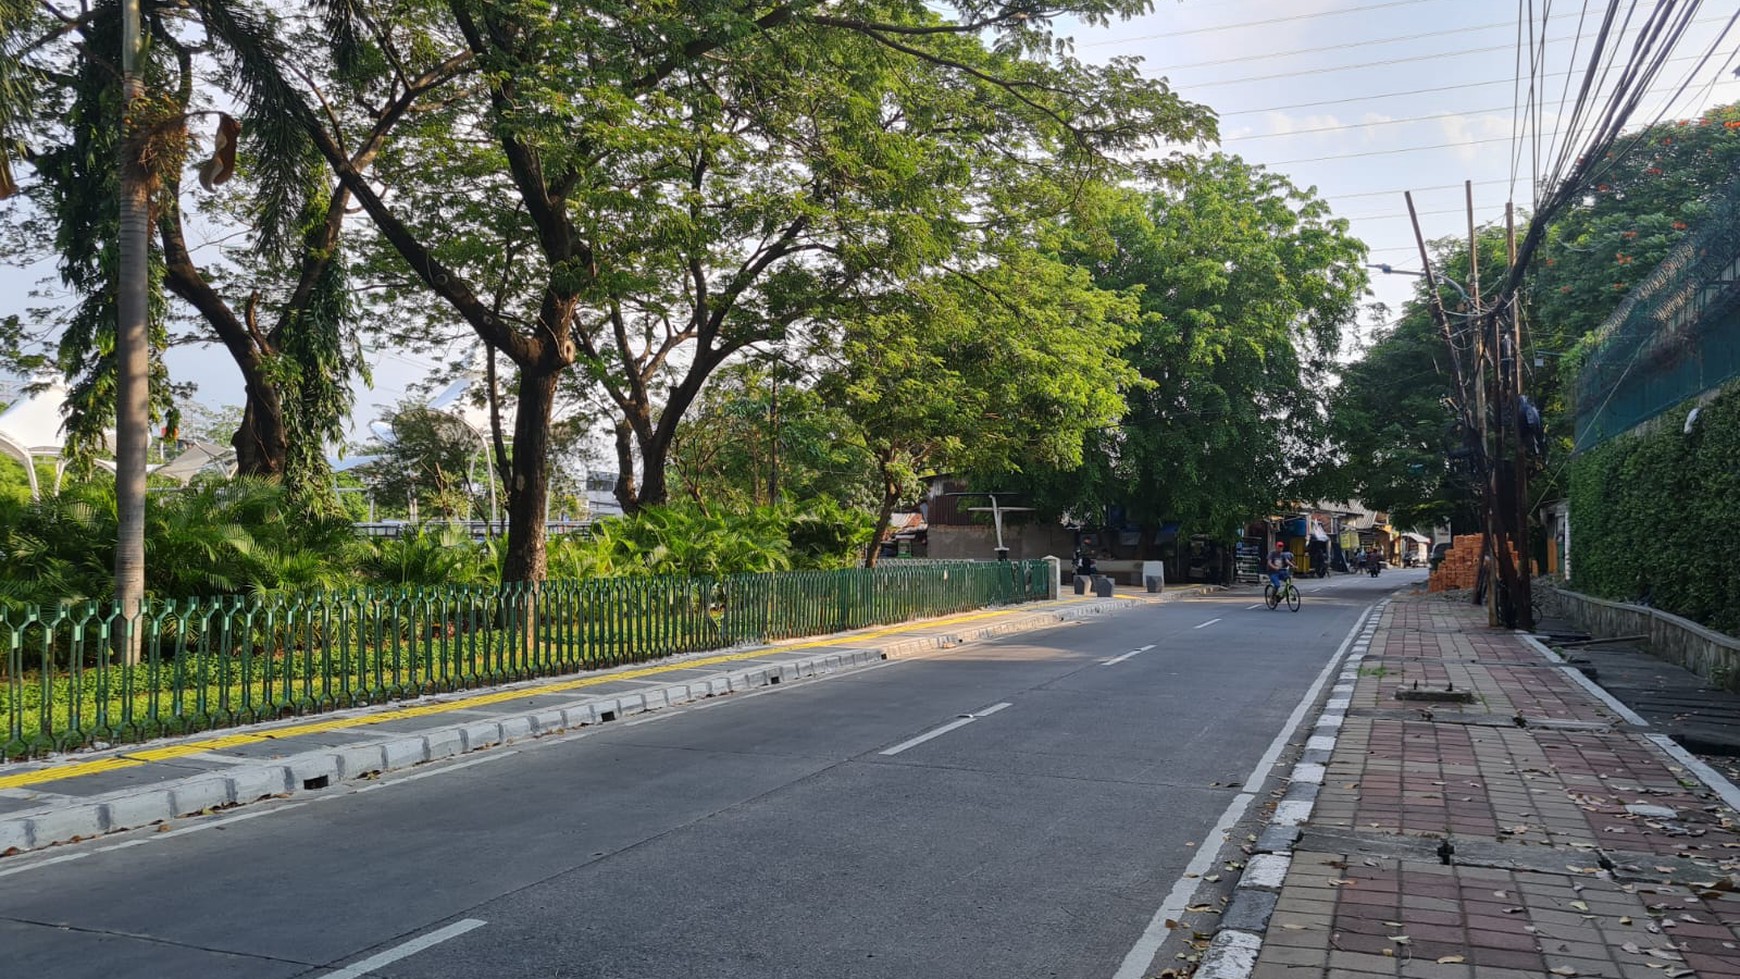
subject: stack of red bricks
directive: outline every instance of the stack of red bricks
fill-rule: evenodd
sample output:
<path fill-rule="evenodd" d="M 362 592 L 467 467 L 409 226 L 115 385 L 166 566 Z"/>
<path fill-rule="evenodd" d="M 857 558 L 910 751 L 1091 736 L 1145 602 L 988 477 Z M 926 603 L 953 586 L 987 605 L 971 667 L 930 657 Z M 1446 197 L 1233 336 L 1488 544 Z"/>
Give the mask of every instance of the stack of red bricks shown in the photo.
<path fill-rule="evenodd" d="M 1475 587 L 1479 575 L 1482 538 L 1479 534 L 1454 536 L 1451 548 L 1445 552 L 1437 568 L 1431 573 L 1428 584 L 1428 591 L 1434 592 L 1471 589 Z M 1513 561 L 1516 552 L 1512 547 Z"/>

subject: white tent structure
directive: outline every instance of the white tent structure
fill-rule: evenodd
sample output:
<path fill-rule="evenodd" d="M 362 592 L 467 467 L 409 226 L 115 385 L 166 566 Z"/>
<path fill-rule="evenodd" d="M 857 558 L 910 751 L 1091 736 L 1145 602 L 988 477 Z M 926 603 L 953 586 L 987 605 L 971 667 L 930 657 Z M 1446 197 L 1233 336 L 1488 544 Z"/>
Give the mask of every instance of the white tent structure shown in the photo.
<path fill-rule="evenodd" d="M 14 458 L 24 465 L 32 498 L 40 498 L 42 491 L 34 463 L 39 459 L 55 459 L 56 491 L 65 468 L 62 456 L 65 446 L 63 431 L 64 408 L 68 390 L 63 380 L 57 377 L 44 383 L 37 393 L 28 395 L 0 414 L 0 454 Z M 229 476 L 237 467 L 233 448 L 199 440 L 187 440 L 181 453 L 167 463 L 149 467 L 151 474 L 168 477 L 184 485 L 200 472 L 213 471 Z M 113 471 L 113 463 L 108 460 L 95 460 L 98 466 Z"/>
<path fill-rule="evenodd" d="M 0 414 L 0 453 L 18 460 L 25 468 L 32 497 L 37 499 L 41 494 L 34 460 L 41 458 L 57 460 L 57 483 L 60 466 L 58 461 L 64 446 L 62 413 L 68 390 L 62 379 L 54 378 L 38 393 L 27 395 Z"/>

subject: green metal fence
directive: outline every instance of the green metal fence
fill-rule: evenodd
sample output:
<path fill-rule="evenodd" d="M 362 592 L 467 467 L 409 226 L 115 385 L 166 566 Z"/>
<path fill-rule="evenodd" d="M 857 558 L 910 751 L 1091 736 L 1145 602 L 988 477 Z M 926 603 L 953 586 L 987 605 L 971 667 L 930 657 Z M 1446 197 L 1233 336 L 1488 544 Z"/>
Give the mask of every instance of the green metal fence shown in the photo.
<path fill-rule="evenodd" d="M 544 676 L 566 674 L 688 653 L 858 628 L 1041 598 L 1048 594 L 1049 564 L 1030 562 L 940 564 L 703 578 L 654 577 L 477 587 L 354 590 L 347 592 L 154 602 L 129 621 L 110 604 L 84 603 L 47 607 L 0 608 L 0 648 L 6 651 L 0 682 L 0 717 L 5 718 L 3 757 L 15 758 L 107 742 L 124 742 Z M 120 663 L 116 649 L 138 649 L 136 663 Z"/>
<path fill-rule="evenodd" d="M 1673 249 L 1598 330 L 1596 344 L 1574 384 L 1576 452 L 1589 449 L 1693 397 L 1740 376 L 1740 181 L 1734 183 L 1715 201 L 1695 232 Z"/>

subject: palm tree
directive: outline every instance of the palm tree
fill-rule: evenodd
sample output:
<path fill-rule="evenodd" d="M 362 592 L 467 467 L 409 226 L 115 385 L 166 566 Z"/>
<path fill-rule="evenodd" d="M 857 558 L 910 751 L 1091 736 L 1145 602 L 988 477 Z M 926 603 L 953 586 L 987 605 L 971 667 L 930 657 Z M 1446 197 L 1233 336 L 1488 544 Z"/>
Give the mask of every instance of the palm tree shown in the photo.
<path fill-rule="evenodd" d="M 120 184 L 117 301 L 118 320 L 115 339 L 117 543 L 115 553 L 115 600 L 122 619 L 117 634 L 118 652 L 127 664 L 139 659 L 139 632 L 132 624 L 138 620 L 145 587 L 145 531 L 146 471 L 150 418 L 150 345 L 148 310 L 150 288 L 148 267 L 149 177 L 142 155 L 144 135 L 140 114 L 145 91 L 139 71 L 141 22 L 139 0 L 121 0 L 123 115 L 118 167 Z"/>

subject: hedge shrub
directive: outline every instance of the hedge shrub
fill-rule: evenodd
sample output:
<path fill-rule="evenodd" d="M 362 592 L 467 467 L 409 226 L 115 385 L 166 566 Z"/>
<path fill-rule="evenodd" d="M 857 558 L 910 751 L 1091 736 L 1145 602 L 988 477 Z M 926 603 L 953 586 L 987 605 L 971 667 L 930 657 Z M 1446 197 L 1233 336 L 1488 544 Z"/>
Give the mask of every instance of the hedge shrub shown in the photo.
<path fill-rule="evenodd" d="M 1740 568 L 1733 559 L 1740 509 L 1740 385 L 1733 385 L 1702 407 L 1690 433 L 1683 431 L 1691 403 L 1664 414 L 1657 429 L 1647 434 L 1618 437 L 1578 456 L 1572 463 L 1569 484 L 1572 586 L 1580 591 L 1607 599 L 1646 603 L 1731 635 L 1740 635 Z"/>

